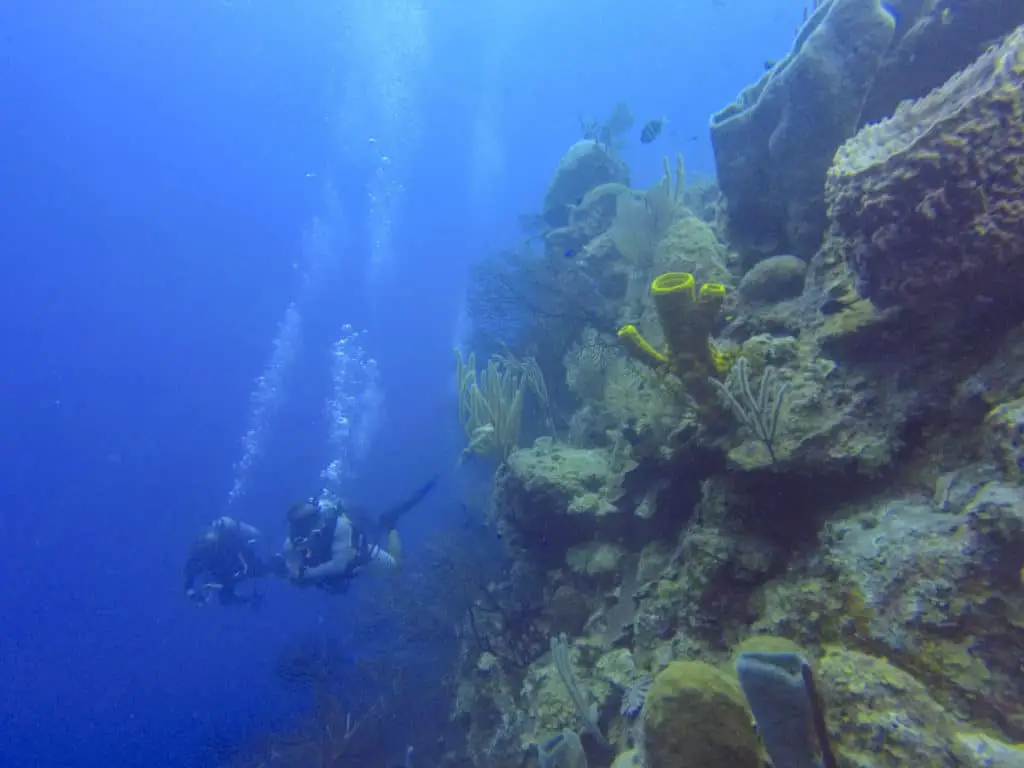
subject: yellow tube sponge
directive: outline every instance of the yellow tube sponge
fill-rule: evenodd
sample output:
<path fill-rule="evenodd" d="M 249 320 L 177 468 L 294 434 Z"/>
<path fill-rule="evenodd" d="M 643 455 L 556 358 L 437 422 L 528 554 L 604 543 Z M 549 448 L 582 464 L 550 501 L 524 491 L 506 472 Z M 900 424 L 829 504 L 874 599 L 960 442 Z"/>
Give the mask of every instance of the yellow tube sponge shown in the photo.
<path fill-rule="evenodd" d="M 703 376 L 711 375 L 716 367 L 710 358 L 708 342 L 725 299 L 726 287 L 718 283 L 706 283 L 698 288 L 693 273 L 672 272 L 660 275 L 652 282 L 651 291 L 668 348 L 668 355 L 677 374 L 684 376 L 690 373 Z"/>
<path fill-rule="evenodd" d="M 651 284 L 651 292 L 668 348 L 670 358 L 675 365 L 678 357 L 691 357 L 697 348 L 706 342 L 706 336 L 702 340 L 699 335 L 695 336 L 692 320 L 697 302 L 696 280 L 692 274 L 680 272 L 669 272 L 656 277 Z"/>
<path fill-rule="evenodd" d="M 617 336 L 625 347 L 628 354 L 634 359 L 643 364 L 653 368 L 658 368 L 670 365 L 669 358 L 656 350 L 639 332 L 636 327 L 630 324 L 623 327 L 618 331 Z"/>

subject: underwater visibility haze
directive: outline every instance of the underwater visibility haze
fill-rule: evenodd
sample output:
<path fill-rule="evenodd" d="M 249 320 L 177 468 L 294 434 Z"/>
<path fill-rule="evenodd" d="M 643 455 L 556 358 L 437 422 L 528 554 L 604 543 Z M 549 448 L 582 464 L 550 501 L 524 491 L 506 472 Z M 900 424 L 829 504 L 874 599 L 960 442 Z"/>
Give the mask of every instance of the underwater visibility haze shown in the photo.
<path fill-rule="evenodd" d="M 1024 765 L 1024 26 L 1021 0 L 653 0 L 639 5 L 608 0 L 321 0 L 97 0 L 87 3 L 0 3 L 2 306 L 0 404 L 0 766 L 253 768 L 609 766 L 759 768 Z"/>

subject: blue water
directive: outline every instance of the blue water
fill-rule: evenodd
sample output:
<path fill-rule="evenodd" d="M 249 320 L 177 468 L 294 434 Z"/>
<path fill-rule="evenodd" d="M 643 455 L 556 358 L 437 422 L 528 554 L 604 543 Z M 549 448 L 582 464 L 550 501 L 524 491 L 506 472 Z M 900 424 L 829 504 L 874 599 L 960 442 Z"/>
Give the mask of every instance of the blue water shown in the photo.
<path fill-rule="evenodd" d="M 181 596 L 180 568 L 190 540 L 211 518 L 230 512 L 260 526 L 273 544 L 283 536 L 283 513 L 292 500 L 318 492 L 332 449 L 323 401 L 332 391 L 330 348 L 345 322 L 365 332 L 359 343 L 378 362 L 379 409 L 345 488 L 351 498 L 380 509 L 440 471 L 441 487 L 407 524 L 412 540 L 456 523 L 464 479 L 453 476 L 462 441 L 455 415 L 452 356 L 467 270 L 473 259 L 515 240 L 518 214 L 537 210 L 556 160 L 579 135 L 579 116 L 602 117 L 624 98 L 638 119 L 667 116 L 666 136 L 651 148 L 633 141 L 625 153 L 637 184 L 657 179 L 663 154 L 684 151 L 690 174 L 713 173 L 707 118 L 761 74 L 763 60 L 784 54 L 802 10 L 798 3 L 762 0 L 542 2 L 535 0 L 375 0 L 372 11 L 354 9 L 359 3 L 92 0 L 83 3 L 0 3 L 0 236 L 3 373 L 0 385 L 0 765 L 192 767 L 216 764 L 220 749 L 288 719 L 305 700 L 281 687 L 272 674 L 275 656 L 295 633 L 319 630 L 342 636 L 354 623 L 351 596 L 332 599 L 272 585 L 261 610 L 197 610 Z M 249 466 L 240 439 L 254 423 L 255 378 L 273 371 L 273 346 L 292 302 L 302 321 L 293 353 L 275 370 L 282 375 Z M 330 247 L 310 246 L 314 216 L 331 231 Z"/>

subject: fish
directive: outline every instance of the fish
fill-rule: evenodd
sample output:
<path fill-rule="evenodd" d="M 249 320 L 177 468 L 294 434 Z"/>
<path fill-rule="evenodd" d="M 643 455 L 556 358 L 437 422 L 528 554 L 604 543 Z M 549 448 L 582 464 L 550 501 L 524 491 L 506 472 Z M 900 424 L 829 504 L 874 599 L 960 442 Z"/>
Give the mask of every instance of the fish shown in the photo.
<path fill-rule="evenodd" d="M 763 66 L 765 71 L 769 71 L 775 67 L 778 63 L 778 60 L 772 59 L 767 59 L 763 62 Z"/>
<path fill-rule="evenodd" d="M 647 122 L 642 129 L 640 139 L 642 144 L 648 144 L 654 141 L 660 134 L 665 122 L 665 118 L 656 118 Z"/>

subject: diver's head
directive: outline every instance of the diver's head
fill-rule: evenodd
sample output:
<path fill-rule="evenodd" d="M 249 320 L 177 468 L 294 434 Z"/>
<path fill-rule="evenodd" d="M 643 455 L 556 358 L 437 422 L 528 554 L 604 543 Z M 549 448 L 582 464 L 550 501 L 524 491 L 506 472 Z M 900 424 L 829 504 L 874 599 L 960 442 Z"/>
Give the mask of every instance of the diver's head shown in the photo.
<path fill-rule="evenodd" d="M 321 514 L 316 504 L 310 501 L 304 501 L 292 505 L 288 513 L 289 535 L 293 543 L 300 544 L 306 541 L 319 527 L 321 523 Z"/>

